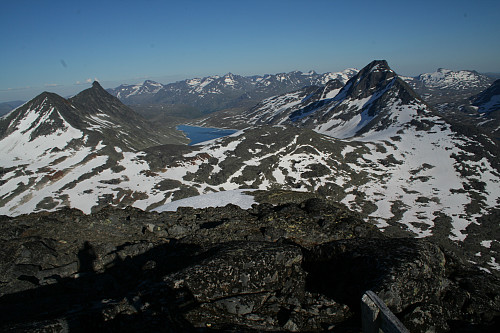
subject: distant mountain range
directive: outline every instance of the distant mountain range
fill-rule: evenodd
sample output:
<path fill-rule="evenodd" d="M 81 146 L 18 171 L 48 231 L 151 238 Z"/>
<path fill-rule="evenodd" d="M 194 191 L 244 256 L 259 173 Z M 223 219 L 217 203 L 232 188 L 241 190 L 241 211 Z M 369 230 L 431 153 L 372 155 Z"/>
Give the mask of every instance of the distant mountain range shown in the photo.
<path fill-rule="evenodd" d="M 0 116 L 2 116 L 6 114 L 12 110 L 16 108 L 24 103 L 23 101 L 10 101 L 12 102 L 8 102 L 0 103 Z"/>
<path fill-rule="evenodd" d="M 468 91 L 480 89 L 481 91 L 491 84 L 494 79 L 484 74 L 481 74 L 475 71 L 467 70 L 454 71 L 442 68 L 439 68 L 438 70 L 432 73 L 425 73 L 413 78 L 405 77 L 404 78 L 414 89 L 418 90 L 424 88 L 433 89 L 448 90 L 446 89 L 455 90 Z"/>
<path fill-rule="evenodd" d="M 342 72 L 319 74 L 313 71 L 306 73 L 298 71 L 271 75 L 255 76 L 246 77 L 229 73 L 223 76 L 213 76 L 202 78 L 189 79 L 165 85 L 148 80 L 140 85 L 122 85 L 116 88 L 107 90 L 113 95 L 117 97 L 123 102 L 130 105 L 149 104 L 165 104 L 170 105 L 174 104 L 187 105 L 197 108 L 202 113 L 208 113 L 229 108 L 249 105 L 267 97 L 299 89 L 305 86 L 326 84 L 330 79 L 337 79 L 345 83 L 351 77 L 357 73 L 357 69 L 347 69 Z"/>
<path fill-rule="evenodd" d="M 321 74 L 311 71 L 306 73 L 295 71 L 287 73 L 271 74 L 251 76 L 242 76 L 229 73 L 223 76 L 216 76 L 188 79 L 168 84 L 162 84 L 148 79 L 141 84 L 130 85 L 125 84 L 106 90 L 111 94 L 149 119 L 159 118 L 158 113 L 172 113 L 176 116 L 182 116 L 190 118 L 220 110 L 234 108 L 248 108 L 266 98 L 301 89 L 307 86 L 324 86 L 328 81 L 336 79 L 345 84 L 347 80 L 357 73 L 357 69 L 350 68 L 340 72 L 330 72 Z M 467 98 L 479 93 L 490 85 L 497 77 L 494 73 L 484 74 L 466 70 L 454 71 L 441 68 L 435 72 L 421 74 L 415 77 L 402 77 L 424 100 L 432 105 L 439 105 L 444 96 L 445 101 Z M 7 113 L 25 102 L 19 101 L 0 103 L 0 116 Z"/>
<path fill-rule="evenodd" d="M 225 110 L 226 118 L 239 117 L 241 112 L 247 110 L 264 99 L 309 87 L 305 91 L 323 88 L 331 80 L 339 82 L 328 85 L 331 87 L 345 84 L 347 80 L 357 73 L 357 69 L 347 69 L 342 72 L 318 74 L 313 71 L 304 73 L 298 71 L 271 75 L 245 77 L 229 73 L 224 76 L 215 76 L 181 81 L 165 85 L 151 81 L 146 81 L 139 85 L 123 85 L 107 91 L 119 98 L 126 104 L 130 105 L 148 119 L 158 122 L 169 123 L 176 121 L 175 117 L 180 118 L 196 118 L 216 111 Z M 468 103 L 468 98 L 481 92 L 490 86 L 494 82 L 493 78 L 475 71 L 464 70 L 456 71 L 440 68 L 434 73 L 425 73 L 415 77 L 401 77 L 429 105 L 455 121 L 467 123 L 467 113 L 462 110 Z"/>
<path fill-rule="evenodd" d="M 338 80 L 344 84 L 357 73 L 356 69 L 349 68 L 341 72 L 319 74 L 313 71 L 306 73 L 298 71 L 287 73 L 272 74 L 246 77 L 229 73 L 223 76 L 213 76 L 202 78 L 189 79 L 164 85 L 150 80 L 138 85 L 122 85 L 116 88 L 107 90 L 127 105 L 154 104 L 185 104 L 200 108 L 203 113 L 208 113 L 226 108 L 233 107 L 246 100 L 259 101 L 265 98 L 297 90 L 307 86 L 323 86 L 330 80 Z M 487 88 L 495 79 L 473 71 L 466 70 L 454 71 L 441 68 L 435 72 L 421 74 L 415 77 L 402 77 L 411 87 L 427 101 L 432 103 L 443 95 L 467 94 L 471 95 L 476 94 Z"/>
<path fill-rule="evenodd" d="M 402 77 L 427 103 L 444 113 L 453 112 L 457 104 L 462 102 L 470 97 L 479 93 L 486 89 L 494 82 L 494 78 L 479 73 L 475 71 L 467 70 L 454 71 L 446 69 L 440 68 L 435 72 L 422 74 L 416 77 Z"/>

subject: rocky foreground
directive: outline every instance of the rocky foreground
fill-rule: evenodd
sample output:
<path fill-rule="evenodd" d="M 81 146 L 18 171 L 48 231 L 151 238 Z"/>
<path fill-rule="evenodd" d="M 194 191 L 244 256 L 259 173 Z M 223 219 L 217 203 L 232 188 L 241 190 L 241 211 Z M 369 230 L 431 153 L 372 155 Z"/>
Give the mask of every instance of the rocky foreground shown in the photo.
<path fill-rule="evenodd" d="M 500 280 L 495 276 L 475 268 L 459 255 L 426 240 L 411 238 L 390 238 L 340 205 L 309 195 L 275 204 L 261 203 L 246 211 L 232 204 L 222 208 L 197 209 L 181 208 L 176 212 L 150 213 L 135 209 L 105 208 L 91 215 L 85 215 L 78 210 L 66 209 L 51 213 L 39 213 L 14 217 L 0 216 L 0 331 L 12 332 L 144 331 L 189 332 L 319 331 L 356 332 L 361 331 L 360 302 L 363 291 L 374 290 L 412 332 L 496 332 L 500 322 Z M 284 193 L 271 193 L 268 198 Z"/>

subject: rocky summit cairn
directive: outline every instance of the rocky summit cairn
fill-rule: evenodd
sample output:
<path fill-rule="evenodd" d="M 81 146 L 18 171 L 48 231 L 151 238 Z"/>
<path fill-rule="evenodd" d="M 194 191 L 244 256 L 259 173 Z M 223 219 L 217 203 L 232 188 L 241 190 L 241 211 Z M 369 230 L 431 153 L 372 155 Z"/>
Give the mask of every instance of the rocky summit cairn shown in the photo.
<path fill-rule="evenodd" d="M 0 217 L 0 331 L 28 332 L 109 331 L 222 332 L 313 332 L 318 331 L 359 332 L 361 328 L 361 296 L 371 289 L 399 318 L 411 332 L 493 332 L 500 319 L 500 281 L 492 275 L 475 269 L 459 257 L 428 241 L 412 238 L 389 238 L 341 205 L 317 197 L 274 205 L 262 203 L 246 210 L 233 205 L 204 209 L 181 208 L 176 212 L 150 213 L 135 209 L 105 208 L 91 215 L 85 215 L 77 210 L 65 209 L 50 213 L 39 213 L 14 217 Z"/>

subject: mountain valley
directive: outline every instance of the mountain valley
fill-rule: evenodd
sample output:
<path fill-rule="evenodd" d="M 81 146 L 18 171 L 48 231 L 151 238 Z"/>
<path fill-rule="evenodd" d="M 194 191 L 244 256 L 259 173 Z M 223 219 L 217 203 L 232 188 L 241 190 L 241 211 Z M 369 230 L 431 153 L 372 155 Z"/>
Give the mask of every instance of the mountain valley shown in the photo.
<path fill-rule="evenodd" d="M 262 242 L 255 246 L 286 260 L 277 272 L 277 287 L 271 291 L 257 288 L 219 295 L 216 289 L 210 297 L 194 289 L 196 268 L 179 264 L 167 272 L 153 266 L 146 282 L 169 290 L 168 302 L 178 302 L 187 287 L 198 305 L 183 312 L 196 328 L 210 323 L 222 331 L 226 322 L 236 325 L 229 329 L 304 331 L 325 331 L 322 309 L 342 315 L 338 322 L 346 323 L 359 314 L 350 297 L 307 285 L 299 297 L 286 288 L 290 280 L 306 284 L 306 275 L 320 285 L 317 274 L 334 274 L 321 268 L 320 261 L 339 264 L 349 252 L 371 253 L 398 272 L 397 282 L 378 281 L 360 282 L 356 288 L 362 289 L 369 285 L 381 292 L 384 300 L 416 332 L 430 331 L 417 325 L 421 315 L 426 326 L 433 322 L 432 315 L 442 321 L 434 331 L 459 331 L 458 321 L 477 331 L 493 328 L 500 321 L 500 225 L 499 82 L 472 71 L 442 70 L 412 78 L 398 76 L 384 60 L 375 60 L 362 69 L 323 74 L 298 72 L 250 77 L 233 75 L 188 80 L 166 85 L 147 80 L 143 85 L 125 85 L 106 91 L 98 84 L 69 99 L 45 92 L 0 118 L 0 211 L 6 249 L 2 256 L 13 255 L 20 265 L 3 262 L 2 288 L 7 286 L 22 299 L 25 291 L 68 281 L 74 276 L 81 285 L 105 283 L 104 274 L 83 282 L 75 262 L 81 244 L 37 228 L 36 221 L 47 221 L 55 231 L 70 221 L 83 221 L 85 227 L 73 227 L 95 246 L 96 274 L 109 273 L 111 257 L 132 249 L 128 259 L 141 266 L 158 261 L 151 251 L 182 254 L 193 263 L 224 265 L 224 260 L 241 260 L 239 246 L 256 258 L 248 241 Z M 175 212 L 163 212 L 169 204 L 187 198 L 194 199 L 217 193 L 228 193 L 233 203 L 245 195 L 255 204 L 244 209 L 233 205 L 208 209 L 180 208 Z M 157 317 L 149 312 L 139 276 L 129 294 L 108 295 L 111 301 L 105 311 Z M 58 253 L 61 241 L 70 242 L 67 260 L 41 268 L 16 249 L 37 246 L 39 240 Z M 194 145 L 175 126 L 181 123 L 238 130 L 230 135 Z M 382 245 L 413 257 L 421 266 L 413 267 L 412 259 L 396 257 L 397 264 L 383 261 Z M 413 269 L 417 277 L 414 295 L 402 287 L 407 269 Z M 465 274 L 487 282 L 480 288 L 465 287 Z M 456 307 L 443 305 L 454 291 L 466 298 Z M 470 319 L 456 309 L 475 303 Z M 64 267 L 55 279 L 46 271 L 49 266 Z M 430 278 L 428 269 L 438 276 L 442 285 L 426 284 Z M 130 310 L 136 297 L 142 304 L 142 310 Z M 168 317 L 169 325 L 184 325 L 177 317 Z M 106 232 L 113 236 L 113 245 L 106 249 Z M 42 320 L 61 318 L 55 311 Z M 9 231 L 9 223 L 24 230 Z M 123 297 L 126 310 L 117 309 Z M 167 104 L 170 114 L 158 111 Z M 287 308 L 275 308 L 281 299 Z M 98 229 L 89 233 L 94 220 Z M 134 279 L 142 272 L 129 272 Z M 261 260 L 280 261 L 272 256 Z M 405 244 L 415 244 L 411 252 Z M 114 313 L 110 323 L 118 323 Z M 42 325 L 34 315 L 30 320 Z M 24 259 L 26 272 L 20 271 Z M 119 270 L 129 270 L 118 263 Z"/>

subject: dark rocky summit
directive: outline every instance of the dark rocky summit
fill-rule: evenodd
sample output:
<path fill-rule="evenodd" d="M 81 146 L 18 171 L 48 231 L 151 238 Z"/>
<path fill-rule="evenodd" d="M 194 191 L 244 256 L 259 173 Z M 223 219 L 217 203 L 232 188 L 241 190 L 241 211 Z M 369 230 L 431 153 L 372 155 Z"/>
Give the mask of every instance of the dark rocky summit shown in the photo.
<path fill-rule="evenodd" d="M 278 204 L 262 203 L 247 210 L 231 205 L 225 207 L 204 209 L 181 208 L 176 212 L 153 213 L 132 209 L 105 208 L 90 216 L 71 209 L 12 217 L 0 217 L 0 330 L 10 332 L 142 331 L 189 332 L 325 331 L 360 332 L 360 299 L 365 290 L 374 290 L 412 332 L 494 332 L 500 323 L 500 284 L 498 278 L 475 268 L 458 256 L 426 240 L 410 238 L 389 238 L 341 205 L 310 196 L 305 200 Z"/>

